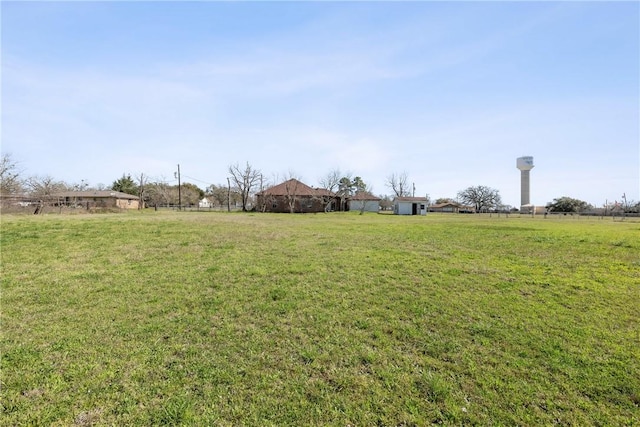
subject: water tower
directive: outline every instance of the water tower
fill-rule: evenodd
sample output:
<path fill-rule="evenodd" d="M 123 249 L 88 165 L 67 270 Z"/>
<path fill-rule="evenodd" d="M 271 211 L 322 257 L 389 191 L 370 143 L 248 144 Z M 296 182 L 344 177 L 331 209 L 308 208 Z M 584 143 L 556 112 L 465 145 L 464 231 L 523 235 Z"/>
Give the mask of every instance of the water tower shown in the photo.
<path fill-rule="evenodd" d="M 521 172 L 521 206 L 530 205 L 530 170 L 534 167 L 533 158 L 532 156 L 524 156 L 517 159 L 517 167 Z"/>

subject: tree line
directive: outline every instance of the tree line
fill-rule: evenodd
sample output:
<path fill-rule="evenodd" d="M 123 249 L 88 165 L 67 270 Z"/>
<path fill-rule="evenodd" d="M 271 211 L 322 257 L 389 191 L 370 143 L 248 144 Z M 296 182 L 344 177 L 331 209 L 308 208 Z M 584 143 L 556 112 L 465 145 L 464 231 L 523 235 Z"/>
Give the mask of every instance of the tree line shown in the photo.
<path fill-rule="evenodd" d="M 205 196 L 213 206 L 232 208 L 236 206 L 245 211 L 255 207 L 255 194 L 290 178 L 301 179 L 291 171 L 283 177 L 274 176 L 270 178 L 261 171 L 247 162 L 243 165 L 236 163 L 228 166 L 227 172 L 229 176 L 226 183 L 212 184 L 203 189 L 192 183 L 170 184 L 163 180 L 151 180 L 142 173 L 134 175 L 124 173 L 109 186 L 101 184 L 93 186 L 83 180 L 73 183 L 67 183 L 48 176 L 33 176 L 23 177 L 18 164 L 8 153 L 3 153 L 0 159 L 0 194 L 4 197 L 15 195 L 23 195 L 36 199 L 43 199 L 65 191 L 112 190 L 138 196 L 145 206 L 165 206 L 169 205 L 196 206 Z M 434 200 L 434 204 L 451 203 L 472 208 L 476 212 L 505 211 L 518 209 L 503 204 L 499 190 L 483 185 L 479 185 L 466 188 L 458 192 L 455 198 L 441 198 Z M 373 188 L 361 177 L 334 167 L 318 180 L 318 187 L 337 195 L 343 201 L 361 192 L 373 194 Z M 410 181 L 406 172 L 388 174 L 385 180 L 385 185 L 392 194 L 379 194 L 381 209 L 390 209 L 394 197 L 416 197 L 416 185 Z M 564 196 L 555 199 L 546 205 L 547 212 L 572 213 L 582 213 L 596 208 L 592 205 L 579 199 Z M 610 212 L 640 212 L 640 202 L 629 201 L 624 194 L 620 201 L 606 202 L 601 209 Z M 432 204 L 428 194 L 418 195 L 426 198 L 428 205 Z"/>

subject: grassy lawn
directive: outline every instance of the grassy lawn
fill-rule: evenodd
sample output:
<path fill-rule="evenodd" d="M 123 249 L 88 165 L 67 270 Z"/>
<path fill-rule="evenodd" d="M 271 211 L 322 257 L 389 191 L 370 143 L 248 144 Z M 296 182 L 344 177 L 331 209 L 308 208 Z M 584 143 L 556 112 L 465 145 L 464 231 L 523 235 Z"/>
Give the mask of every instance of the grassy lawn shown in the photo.
<path fill-rule="evenodd" d="M 466 215 L 414 217 L 344 213 L 308 215 L 139 212 L 127 214 L 68 216 L 3 216 L 1 235 L 1 425 L 330 425 L 343 426 L 452 424 L 509 425 L 638 425 L 640 419 L 640 223 L 596 219 L 489 217 Z"/>

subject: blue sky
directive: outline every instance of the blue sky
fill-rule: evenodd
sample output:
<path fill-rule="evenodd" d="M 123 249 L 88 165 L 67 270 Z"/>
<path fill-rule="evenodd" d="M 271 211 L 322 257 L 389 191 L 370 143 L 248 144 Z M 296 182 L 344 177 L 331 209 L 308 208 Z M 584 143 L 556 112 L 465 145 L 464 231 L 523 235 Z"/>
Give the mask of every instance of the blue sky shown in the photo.
<path fill-rule="evenodd" d="M 200 185 L 225 183 L 229 164 L 249 162 L 273 181 L 292 173 L 312 185 L 334 168 L 360 176 L 379 194 L 390 194 L 384 180 L 392 173 L 406 172 L 418 195 L 449 197 L 474 184 L 498 188 L 506 204 L 520 205 L 520 182 L 515 158 L 531 154 L 536 165 L 531 174 L 531 202 L 542 205 L 560 196 L 575 197 L 597 205 L 626 196 L 640 201 L 640 4 L 636 2 L 23 2 L 1 2 L 2 25 L 2 151 L 20 162 L 25 175 L 49 175 L 64 181 L 110 184 L 126 172 L 172 182 L 179 163 L 184 181 Z"/>

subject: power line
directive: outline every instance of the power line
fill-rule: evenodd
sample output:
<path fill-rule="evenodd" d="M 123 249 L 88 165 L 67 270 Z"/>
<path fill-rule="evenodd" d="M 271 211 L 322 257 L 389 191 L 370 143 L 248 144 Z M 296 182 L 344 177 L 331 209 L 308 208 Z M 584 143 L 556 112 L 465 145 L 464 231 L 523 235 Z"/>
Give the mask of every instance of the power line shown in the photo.
<path fill-rule="evenodd" d="M 200 182 L 204 184 L 211 185 L 215 185 L 215 184 L 202 180 L 192 177 L 188 176 L 183 174 L 182 176 L 186 178 L 188 178 L 192 180 Z"/>

